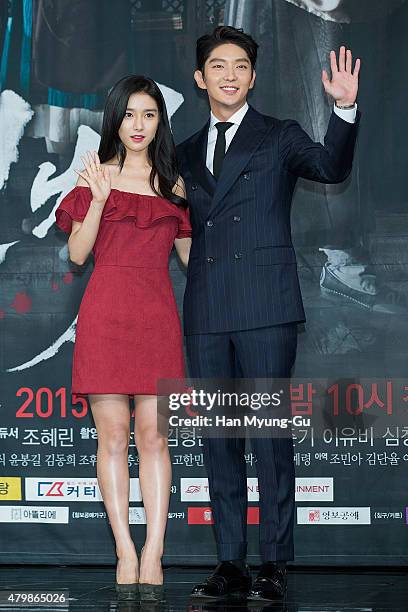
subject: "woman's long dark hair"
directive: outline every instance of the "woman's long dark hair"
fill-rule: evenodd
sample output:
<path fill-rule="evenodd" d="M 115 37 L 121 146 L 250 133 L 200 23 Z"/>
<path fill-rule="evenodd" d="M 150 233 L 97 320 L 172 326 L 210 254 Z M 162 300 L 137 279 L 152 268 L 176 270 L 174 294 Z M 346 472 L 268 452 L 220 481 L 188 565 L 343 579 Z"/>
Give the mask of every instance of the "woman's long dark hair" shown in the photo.
<path fill-rule="evenodd" d="M 119 137 L 119 132 L 128 104 L 129 97 L 135 93 L 145 93 L 155 99 L 159 112 L 159 121 L 155 137 L 148 147 L 148 156 L 152 166 L 150 177 L 150 186 L 156 194 L 179 206 L 186 207 L 187 203 L 185 199 L 175 194 L 172 190 L 177 181 L 179 176 L 175 146 L 172 137 L 163 95 L 155 82 L 149 78 L 138 75 L 130 75 L 119 80 L 111 90 L 106 101 L 103 118 L 101 138 L 98 154 L 102 163 L 106 162 L 114 157 L 118 157 L 120 170 L 122 170 L 126 155 L 126 149 Z M 156 175 L 158 179 L 159 191 L 155 188 L 155 181 Z"/>

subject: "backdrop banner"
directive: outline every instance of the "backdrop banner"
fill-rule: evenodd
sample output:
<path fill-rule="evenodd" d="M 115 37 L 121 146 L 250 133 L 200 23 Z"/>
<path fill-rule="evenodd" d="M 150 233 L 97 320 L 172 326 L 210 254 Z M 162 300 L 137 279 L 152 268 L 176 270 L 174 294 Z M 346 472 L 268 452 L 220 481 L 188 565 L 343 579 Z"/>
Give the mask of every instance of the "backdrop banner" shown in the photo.
<path fill-rule="evenodd" d="M 248 102 L 264 114 L 297 120 L 315 141 L 323 141 L 333 102 L 325 94 L 321 80 L 322 68 L 329 70 L 329 52 L 344 43 L 362 61 L 358 107 L 362 115 L 352 175 L 342 185 L 323 185 L 299 179 L 292 208 L 292 226 L 307 322 L 299 327 L 297 362 L 290 388 L 292 416 L 302 417 L 292 432 L 296 472 L 295 565 L 408 565 L 408 500 L 406 492 L 408 457 L 408 379 L 405 372 L 408 361 L 408 264 L 407 157 L 408 123 L 405 76 L 407 63 L 408 0 L 209 0 L 99 0 L 9 1 L 0 6 L 0 514 L 0 563 L 113 564 L 116 560 L 113 538 L 96 479 L 97 434 L 87 398 L 71 395 L 71 369 L 78 309 L 94 265 L 91 259 L 82 267 L 69 262 L 66 236 L 55 224 L 55 209 L 74 185 L 84 152 L 98 148 L 104 102 L 110 87 L 125 74 L 143 74 L 156 80 L 164 95 L 176 144 L 198 131 L 209 117 L 207 98 L 193 83 L 196 38 L 223 23 L 243 28 L 260 44 L 256 84 Z M 187 420 L 170 426 L 169 439 L 173 473 L 164 563 L 206 565 L 216 562 L 211 510 L 199 426 Z M 256 475 L 256 457 L 248 440 L 245 456 L 248 472 L 248 562 L 258 562 L 259 499 Z M 140 551 L 145 535 L 146 522 L 138 479 L 138 455 L 132 435 L 129 448 L 131 532 Z M 170 271 L 180 316 L 186 276 L 182 265 L 172 253 Z"/>

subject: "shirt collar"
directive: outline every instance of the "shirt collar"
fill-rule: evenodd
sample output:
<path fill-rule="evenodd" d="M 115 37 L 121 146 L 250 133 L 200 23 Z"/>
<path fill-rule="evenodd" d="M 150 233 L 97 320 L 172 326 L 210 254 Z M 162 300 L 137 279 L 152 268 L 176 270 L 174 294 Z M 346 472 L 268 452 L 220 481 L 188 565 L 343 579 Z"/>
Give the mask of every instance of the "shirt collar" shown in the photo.
<path fill-rule="evenodd" d="M 241 123 L 246 113 L 249 108 L 248 102 L 244 102 L 246 103 L 227 120 L 227 121 L 235 124 L 239 126 Z M 209 130 L 214 129 L 216 123 L 220 121 L 211 111 L 210 118 L 210 125 Z"/>

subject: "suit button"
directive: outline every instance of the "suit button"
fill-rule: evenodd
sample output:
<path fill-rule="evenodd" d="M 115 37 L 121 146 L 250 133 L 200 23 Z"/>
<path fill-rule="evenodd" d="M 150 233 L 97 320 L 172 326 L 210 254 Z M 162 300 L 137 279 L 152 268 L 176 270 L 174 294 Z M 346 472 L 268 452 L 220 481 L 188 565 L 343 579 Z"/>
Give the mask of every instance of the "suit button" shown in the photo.
<path fill-rule="evenodd" d="M 207 257 L 207 262 L 210 263 L 214 263 L 215 259 L 212 257 Z"/>
<path fill-rule="evenodd" d="M 244 255 L 240 252 L 236 252 L 235 254 L 234 252 L 234 257 L 235 259 L 239 259 L 243 257 L 241 256 Z"/>
<path fill-rule="evenodd" d="M 245 180 L 249 180 L 250 176 L 250 175 L 249 171 L 248 173 L 244 173 L 243 176 L 243 177 Z"/>
<path fill-rule="evenodd" d="M 192 184 L 191 187 L 191 188 L 193 191 L 197 190 L 198 186 L 196 184 Z"/>
<path fill-rule="evenodd" d="M 234 216 L 233 219 L 234 222 L 240 222 L 241 218 L 240 216 Z"/>
<path fill-rule="evenodd" d="M 208 219 L 206 223 L 208 227 L 212 227 L 214 224 L 213 220 L 210 219 L 209 221 Z"/>

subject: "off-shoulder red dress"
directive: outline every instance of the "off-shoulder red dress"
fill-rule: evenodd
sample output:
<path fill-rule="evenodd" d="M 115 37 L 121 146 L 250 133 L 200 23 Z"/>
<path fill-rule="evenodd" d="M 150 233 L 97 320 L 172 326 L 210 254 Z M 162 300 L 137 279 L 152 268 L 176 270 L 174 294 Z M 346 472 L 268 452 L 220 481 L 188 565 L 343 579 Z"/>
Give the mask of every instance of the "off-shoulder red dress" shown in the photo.
<path fill-rule="evenodd" d="M 73 361 L 71 394 L 82 395 L 104 393 L 157 395 L 157 381 L 162 378 L 181 378 L 185 375 L 180 321 L 168 269 L 168 262 L 174 239 L 192 235 L 188 212 L 163 198 L 120 191 L 113 188 L 104 208 L 96 241 L 93 250 L 95 266 L 83 296 L 78 315 Z M 56 224 L 66 232 L 71 232 L 72 220 L 83 221 L 88 210 L 92 197 L 90 188 L 77 186 L 61 201 L 56 211 Z"/>

